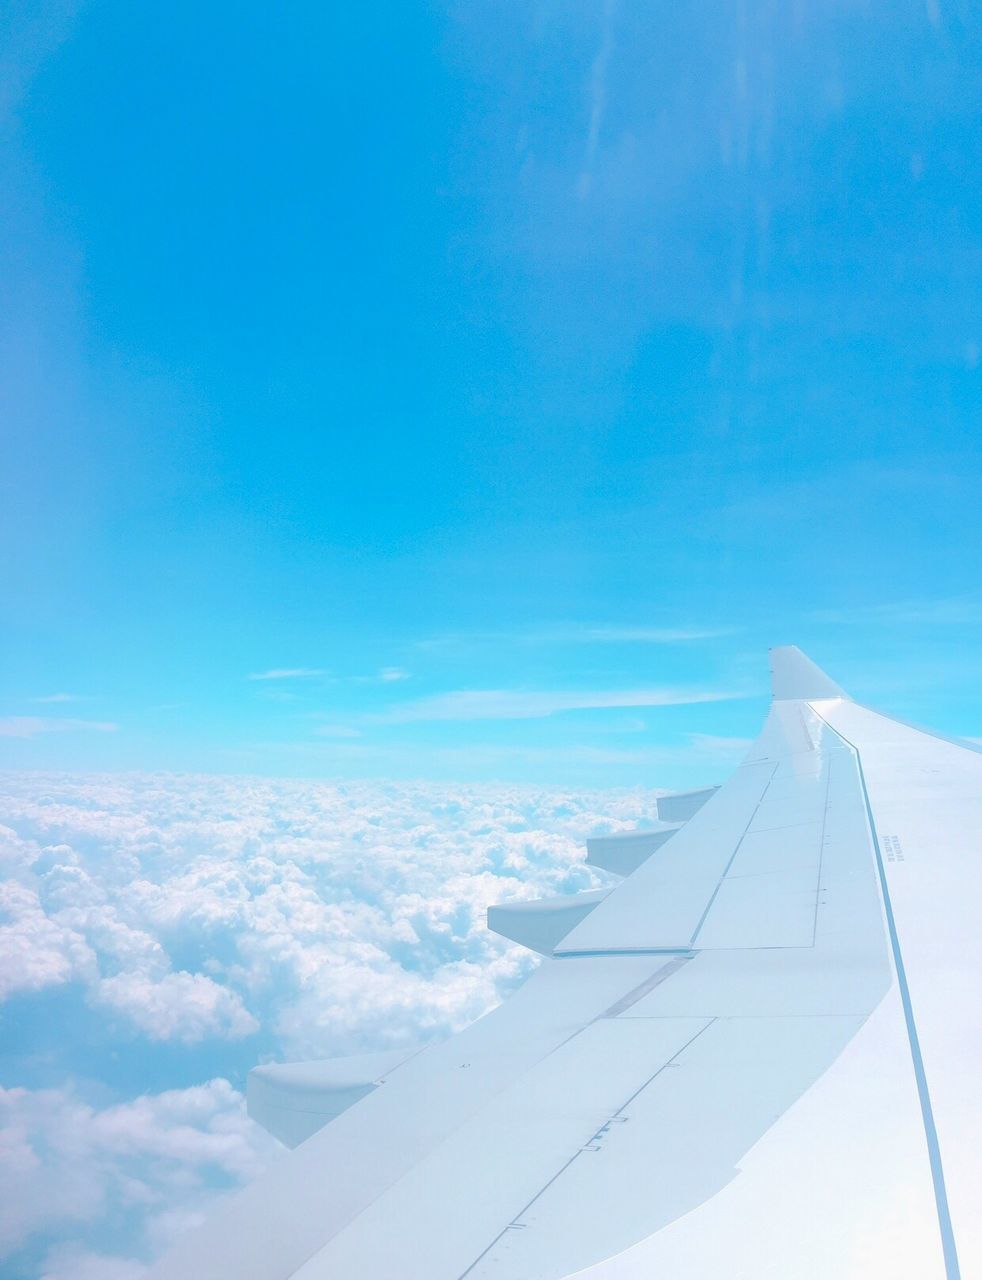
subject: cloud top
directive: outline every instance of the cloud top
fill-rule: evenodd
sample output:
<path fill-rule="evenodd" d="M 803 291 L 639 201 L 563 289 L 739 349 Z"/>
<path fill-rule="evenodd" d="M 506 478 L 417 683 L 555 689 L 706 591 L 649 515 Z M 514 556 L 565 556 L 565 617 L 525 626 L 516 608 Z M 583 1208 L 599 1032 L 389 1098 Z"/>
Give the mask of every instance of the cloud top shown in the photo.
<path fill-rule="evenodd" d="M 27 1275 L 138 1280 L 144 1266 L 221 1191 L 254 1177 L 278 1148 L 244 1116 L 241 1083 L 251 1065 L 394 1047 L 448 1034 L 488 1010 L 531 971 L 536 958 L 485 929 L 485 909 L 493 902 L 589 889 L 605 879 L 584 864 L 584 841 L 591 832 L 627 828 L 654 813 L 654 792 L 586 792 L 527 786 L 376 782 L 344 783 L 148 774 L 86 776 L 19 772 L 0 776 L 0 999 L 27 1030 L 7 1050 L 6 1091 L 0 1091 L 0 1271 Z"/>

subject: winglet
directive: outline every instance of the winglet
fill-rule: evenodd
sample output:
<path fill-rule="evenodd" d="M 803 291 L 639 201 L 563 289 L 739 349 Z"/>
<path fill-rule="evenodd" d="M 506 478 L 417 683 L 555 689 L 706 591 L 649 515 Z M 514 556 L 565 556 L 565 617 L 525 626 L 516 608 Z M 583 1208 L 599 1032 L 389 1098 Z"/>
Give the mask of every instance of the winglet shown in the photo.
<path fill-rule="evenodd" d="M 771 682 L 774 699 L 818 700 L 829 698 L 849 698 L 844 690 L 813 662 L 797 646 L 782 646 L 770 649 Z"/>

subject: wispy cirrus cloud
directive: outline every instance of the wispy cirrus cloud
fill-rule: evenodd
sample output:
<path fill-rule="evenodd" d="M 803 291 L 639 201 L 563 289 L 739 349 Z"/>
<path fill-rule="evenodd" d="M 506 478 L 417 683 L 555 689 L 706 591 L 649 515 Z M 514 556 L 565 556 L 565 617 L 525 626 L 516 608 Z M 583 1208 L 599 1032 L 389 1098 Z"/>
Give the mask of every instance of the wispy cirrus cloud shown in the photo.
<path fill-rule="evenodd" d="M 726 637 L 738 633 L 736 627 L 686 625 L 664 626 L 643 623 L 610 625 L 604 624 L 573 623 L 558 625 L 549 625 L 509 631 L 454 632 L 441 636 L 431 636 L 418 641 L 416 647 L 423 650 L 462 647 L 485 644 L 546 646 L 551 645 L 632 644 L 675 645 Z"/>
<path fill-rule="evenodd" d="M 376 673 L 367 675 L 361 674 L 342 676 L 333 675 L 323 668 L 273 668 L 263 672 L 252 673 L 246 678 L 251 681 L 281 681 L 300 680 L 316 678 L 335 684 L 366 684 L 399 682 L 410 678 L 411 673 L 400 666 L 386 666 L 379 669 Z"/>
<path fill-rule="evenodd" d="M 735 763 L 750 750 L 754 742 L 753 738 L 738 736 L 728 736 L 698 733 L 690 733 L 686 737 L 694 754 L 718 761 L 722 764 Z"/>
<path fill-rule="evenodd" d="M 523 690 L 485 689 L 452 691 L 395 705 L 373 719 L 387 723 L 406 723 L 422 721 L 447 721 L 537 719 L 564 712 L 599 709 L 667 706 L 731 700 L 745 696 L 739 692 L 677 688 L 636 688 L 619 690 Z"/>
<path fill-rule="evenodd" d="M 274 668 L 261 672 L 250 673 L 246 679 L 252 681 L 268 681 L 302 679 L 324 677 L 328 674 L 325 669 L 315 668 L 295 667 L 291 668 Z"/>
<path fill-rule="evenodd" d="M 69 718 L 36 716 L 0 716 L 0 737 L 29 739 L 43 734 L 73 732 L 115 732 L 119 727 L 116 723 Z"/>
<path fill-rule="evenodd" d="M 249 743 L 236 751 L 240 767 L 256 768 L 259 761 L 273 759 L 284 761 L 292 771 L 298 767 L 322 773 L 358 776 L 367 769 L 369 776 L 409 779 L 417 778 L 424 766 L 436 776 L 449 780 L 442 785 L 483 785 L 483 779 L 523 776 L 549 787 L 561 775 L 566 786 L 580 785 L 585 791 L 597 785 L 598 778 L 617 788 L 647 786 L 656 781 L 669 781 L 678 788 L 692 788 L 715 782 L 740 763 L 752 740 L 687 733 L 682 740 L 653 744 L 644 742 L 640 734 L 646 726 L 624 721 L 590 725 L 590 739 L 550 745 L 484 741 L 469 743 L 465 753 L 456 745 L 422 747 L 413 742 L 378 744 L 368 735 L 345 725 L 330 725 L 325 733 L 316 728 L 308 739 Z"/>
<path fill-rule="evenodd" d="M 822 610 L 811 615 L 814 621 L 833 624 L 867 624 L 874 622 L 891 625 L 977 626 L 982 623 L 982 597 L 974 595 L 888 602 L 851 609 Z"/>
<path fill-rule="evenodd" d="M 615 6 L 612 0 L 607 0 L 604 8 L 601 44 L 592 65 L 589 86 L 589 118 L 583 167 L 578 179 L 577 192 L 581 199 L 589 194 L 593 168 L 596 158 L 600 135 L 607 104 L 607 86 L 610 62 L 614 47 L 613 32 L 613 19 Z"/>
<path fill-rule="evenodd" d="M 736 627 L 688 627 L 670 628 L 651 626 L 599 626 L 583 628 L 580 632 L 571 634 L 571 638 L 587 643 L 628 643 L 677 644 L 728 636 L 735 633 Z"/>
<path fill-rule="evenodd" d="M 388 684 L 406 680 L 411 678 L 411 673 L 402 667 L 394 666 L 387 666 L 380 669 L 375 674 L 357 674 L 339 677 L 335 677 L 332 682 L 336 684 L 362 685 Z"/>
<path fill-rule="evenodd" d="M 318 737 L 345 739 L 361 738 L 361 730 L 351 724 L 337 723 L 325 723 L 317 726 L 314 732 Z"/>
<path fill-rule="evenodd" d="M 50 694 L 34 697 L 30 701 L 37 704 L 61 704 L 80 701 L 84 701 L 84 696 L 77 694 L 65 692 L 58 692 Z"/>

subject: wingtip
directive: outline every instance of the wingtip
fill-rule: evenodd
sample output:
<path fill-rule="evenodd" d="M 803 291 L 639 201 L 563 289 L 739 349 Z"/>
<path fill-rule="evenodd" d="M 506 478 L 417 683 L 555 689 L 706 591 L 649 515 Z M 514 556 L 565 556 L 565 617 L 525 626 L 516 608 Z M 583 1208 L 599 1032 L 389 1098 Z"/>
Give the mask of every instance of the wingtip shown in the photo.
<path fill-rule="evenodd" d="M 772 648 L 769 653 L 770 661 L 772 694 L 775 700 L 817 700 L 829 698 L 849 698 L 844 690 L 796 646 L 791 645 Z"/>

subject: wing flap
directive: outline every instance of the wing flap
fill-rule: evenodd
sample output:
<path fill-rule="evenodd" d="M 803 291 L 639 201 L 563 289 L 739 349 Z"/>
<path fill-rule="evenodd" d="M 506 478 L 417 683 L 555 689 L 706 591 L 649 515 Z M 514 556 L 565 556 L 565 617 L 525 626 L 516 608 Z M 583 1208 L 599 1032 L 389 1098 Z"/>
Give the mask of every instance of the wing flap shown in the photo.
<path fill-rule="evenodd" d="M 577 894 L 499 904 L 489 907 L 487 913 L 488 928 L 540 954 L 551 955 L 555 946 L 609 894 L 609 889 L 583 891 Z"/>
<path fill-rule="evenodd" d="M 318 1131 L 230 1201 L 218 1206 L 198 1230 L 184 1237 L 152 1271 L 156 1280 L 287 1280 L 341 1230 L 499 1094 L 516 1083 L 540 1061 L 666 967 L 665 957 L 645 955 L 574 959 L 544 965 L 506 1003 L 446 1042 L 429 1046 L 401 1066 L 388 1081 Z"/>
<path fill-rule="evenodd" d="M 855 1033 L 862 1020 L 855 1018 L 716 1019 L 638 1092 L 590 1146 L 578 1152 L 558 1176 L 543 1185 L 536 1195 L 466 1275 L 469 1280 L 557 1280 L 623 1250 L 711 1198 L 737 1174 L 737 1162 L 759 1137 L 811 1084 Z"/>
<path fill-rule="evenodd" d="M 593 1152 L 639 1092 L 709 1025 L 706 1019 L 629 1020 L 614 1018 L 598 1019 L 550 1055 L 487 1106 L 340 1233 L 298 1272 L 297 1280 L 323 1280 L 343 1276 L 426 1280 L 482 1274 L 481 1260 L 503 1235 L 522 1230 L 521 1218 L 527 1206 L 584 1152 Z M 603 1200 L 592 1216 L 603 1216 Z M 417 1242 L 411 1250 L 404 1246 L 409 1238 Z M 579 1254 L 584 1262 L 597 1255 Z"/>
<path fill-rule="evenodd" d="M 266 1065 L 255 1068 L 248 1074 L 247 1103 L 249 1116 L 287 1146 L 295 1147 L 375 1089 L 383 1077 L 403 1063 L 416 1049 L 404 1049 L 312 1062 Z"/>
<path fill-rule="evenodd" d="M 661 829 L 621 832 L 610 835 L 589 838 L 587 842 L 587 863 L 623 877 L 629 876 L 653 854 L 675 835 L 682 824 L 674 824 Z"/>

